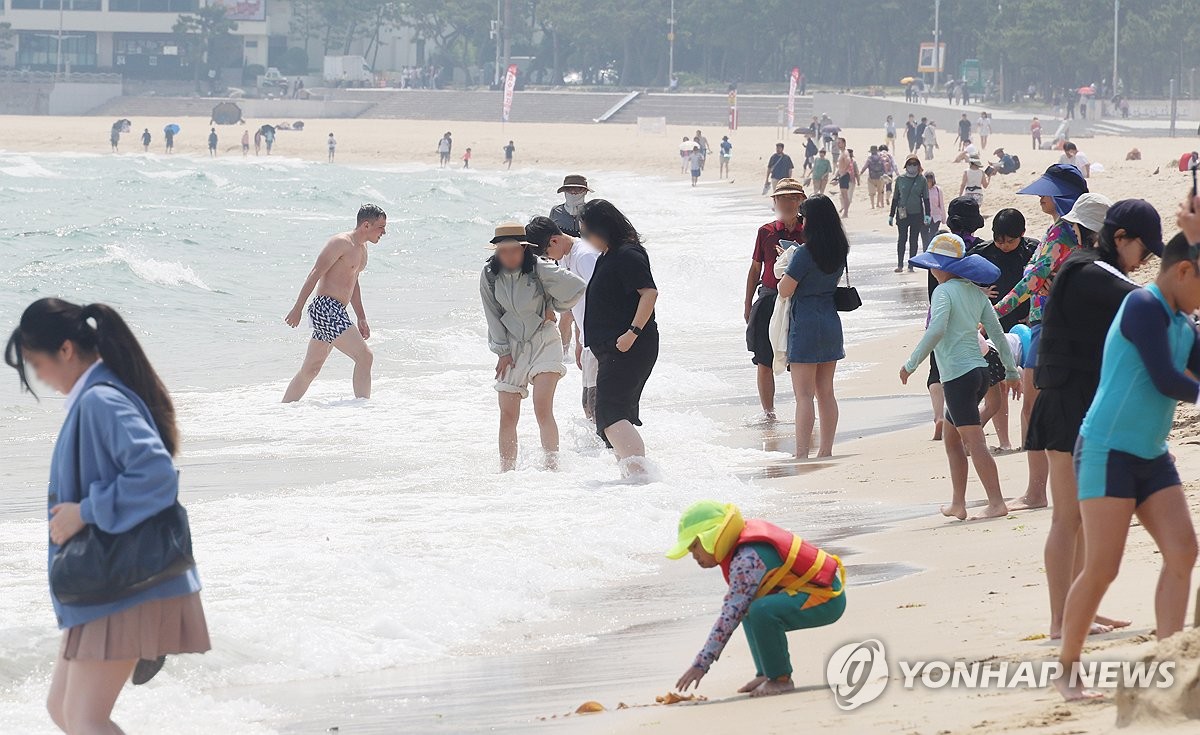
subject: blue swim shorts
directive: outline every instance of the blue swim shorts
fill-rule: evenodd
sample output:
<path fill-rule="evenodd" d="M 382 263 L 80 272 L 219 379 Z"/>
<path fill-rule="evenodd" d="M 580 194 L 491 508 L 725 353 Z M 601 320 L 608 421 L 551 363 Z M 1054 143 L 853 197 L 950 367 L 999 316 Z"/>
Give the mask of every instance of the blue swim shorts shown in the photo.
<path fill-rule="evenodd" d="M 321 295 L 314 298 L 309 304 L 308 312 L 313 325 L 312 339 L 328 343 L 332 343 L 352 325 L 346 306 L 332 297 Z"/>
<path fill-rule="evenodd" d="M 1077 440 L 1074 456 L 1079 500 L 1106 497 L 1134 499 L 1135 505 L 1139 505 L 1159 490 L 1182 484 L 1180 478 L 1169 452 L 1152 459 L 1145 459 L 1132 454 L 1108 448 L 1094 442 L 1086 442 L 1081 435 Z"/>
<path fill-rule="evenodd" d="M 1037 362 L 1037 357 L 1042 327 L 1041 321 L 1030 325 L 1030 334 L 1029 347 L 1022 355 L 1021 363 L 1019 367 L 1031 369 L 1036 368 Z"/>

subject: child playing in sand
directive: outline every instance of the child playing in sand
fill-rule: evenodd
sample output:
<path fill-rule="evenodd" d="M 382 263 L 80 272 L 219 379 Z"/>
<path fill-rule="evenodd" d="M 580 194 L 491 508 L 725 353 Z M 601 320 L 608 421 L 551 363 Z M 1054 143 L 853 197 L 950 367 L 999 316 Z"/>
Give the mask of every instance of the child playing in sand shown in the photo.
<path fill-rule="evenodd" d="M 1005 372 L 1005 388 L 1016 396 L 1020 394 L 1019 375 L 1007 340 L 989 300 L 976 284 L 992 284 L 1000 277 L 1000 269 L 979 255 L 967 255 L 964 241 L 956 235 L 943 233 L 933 239 L 927 251 L 911 259 L 909 264 L 929 269 L 939 284 L 931 296 L 930 319 L 924 336 L 900 371 L 900 379 L 904 384 L 931 352 L 935 355 L 943 389 L 945 412 L 942 437 L 950 468 L 952 484 L 952 503 L 940 509 L 944 515 L 965 521 L 968 453 L 988 497 L 988 505 L 977 518 L 1003 517 L 1009 512 L 1001 493 L 997 469 L 986 442 L 980 419 L 979 404 L 990 387 L 987 362 L 979 347 L 978 330 L 981 323 L 1000 356 Z"/>
<path fill-rule="evenodd" d="M 1200 306 L 1200 196 L 1182 206 L 1177 222 L 1182 231 L 1165 246 L 1156 282 L 1126 296 L 1108 332 L 1104 348 L 1099 386 L 1081 427 L 1075 458 L 1085 549 L 1084 568 L 1071 585 L 1065 604 L 1060 658 L 1064 673 L 1054 684 L 1067 700 L 1097 697 L 1098 693 L 1086 690 L 1072 674 L 1104 594 L 1117 575 L 1133 514 L 1154 540 L 1163 560 L 1155 597 L 1156 633 L 1160 641 L 1182 630 L 1191 586 L 1191 572 L 1197 557 L 1196 535 L 1176 467 L 1167 445 L 1177 402 L 1197 403 L 1200 398 L 1200 383 L 1183 371 L 1200 375 L 1200 341 L 1189 315 Z"/>
<path fill-rule="evenodd" d="M 783 693 L 795 689 L 786 636 L 788 631 L 826 626 L 839 620 L 845 611 L 845 572 L 840 560 L 785 530 L 761 520 L 744 521 L 736 505 L 703 500 L 686 509 L 680 518 L 677 543 L 666 556 L 677 560 L 690 552 L 699 566 L 706 569 L 720 566 L 729 586 L 721 612 L 703 649 L 675 686 L 682 692 L 699 683 L 720 655 L 736 628 L 742 623 L 756 668 L 756 676 L 738 691 L 757 697 Z"/>

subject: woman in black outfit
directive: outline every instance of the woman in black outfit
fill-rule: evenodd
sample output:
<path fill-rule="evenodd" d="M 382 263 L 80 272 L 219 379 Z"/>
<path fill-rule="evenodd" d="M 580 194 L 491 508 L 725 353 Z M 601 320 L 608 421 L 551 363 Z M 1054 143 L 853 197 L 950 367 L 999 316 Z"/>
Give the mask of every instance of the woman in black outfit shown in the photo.
<path fill-rule="evenodd" d="M 595 416 L 598 433 L 615 452 L 620 462 L 623 476 L 646 474 L 645 446 L 636 426 L 641 426 L 640 413 L 641 394 L 658 357 L 659 337 L 654 314 L 657 292 L 647 253 L 636 230 L 627 218 L 610 202 L 598 198 L 585 204 L 579 215 L 581 236 L 601 252 L 587 289 L 584 331 L 587 343 L 599 362 Z"/>
<path fill-rule="evenodd" d="M 1152 254 L 1162 254 L 1161 222 L 1156 211 L 1144 200 L 1125 200 L 1110 206 L 1094 247 L 1085 247 L 1070 255 L 1056 274 L 1044 314 L 1034 382 L 1040 392 L 1032 410 L 1026 449 L 1045 450 L 1049 459 L 1053 514 L 1044 553 L 1051 612 L 1050 637 L 1059 638 L 1066 595 L 1076 575 L 1077 544 L 1082 551 L 1081 519 L 1072 456 L 1082 421 L 1097 390 L 1104 346 L 1108 331 L 1126 295 L 1139 287 L 1125 276 Z M 1102 633 L 1129 624 L 1097 616 L 1092 633 Z"/>

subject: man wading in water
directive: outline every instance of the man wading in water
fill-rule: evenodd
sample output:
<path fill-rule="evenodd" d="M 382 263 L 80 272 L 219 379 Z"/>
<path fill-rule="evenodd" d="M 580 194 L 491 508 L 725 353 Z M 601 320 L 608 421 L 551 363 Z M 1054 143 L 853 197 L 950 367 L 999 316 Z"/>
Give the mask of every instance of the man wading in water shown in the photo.
<path fill-rule="evenodd" d="M 369 398 L 371 389 L 371 371 L 373 356 L 365 341 L 371 335 L 362 305 L 359 277 L 367 264 L 367 243 L 377 243 L 386 232 L 386 213 L 375 204 L 364 204 L 359 210 L 355 230 L 333 236 L 322 251 L 303 285 L 293 308 L 284 319 L 292 329 L 299 326 L 304 305 L 315 287 L 317 295 L 307 308 L 313 325 L 313 332 L 303 364 L 289 385 L 283 398 L 284 404 L 301 399 L 315 378 L 334 347 L 354 360 L 353 385 L 355 398 Z M 357 330 L 353 329 L 346 304 L 352 305 L 358 318 Z"/>

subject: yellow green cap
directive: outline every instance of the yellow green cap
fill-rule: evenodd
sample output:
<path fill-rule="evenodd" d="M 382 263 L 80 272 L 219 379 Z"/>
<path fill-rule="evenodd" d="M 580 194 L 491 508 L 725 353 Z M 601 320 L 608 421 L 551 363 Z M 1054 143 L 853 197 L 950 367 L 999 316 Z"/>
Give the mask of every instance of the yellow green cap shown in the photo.
<path fill-rule="evenodd" d="M 684 511 L 679 521 L 677 544 L 665 555 L 671 559 L 680 559 L 688 554 L 693 543 L 699 539 L 703 548 L 711 554 L 715 553 L 717 538 L 732 514 L 737 513 L 735 504 L 725 504 L 715 501 L 707 500 L 695 503 Z"/>

